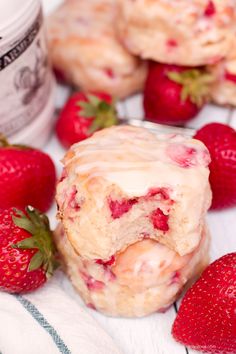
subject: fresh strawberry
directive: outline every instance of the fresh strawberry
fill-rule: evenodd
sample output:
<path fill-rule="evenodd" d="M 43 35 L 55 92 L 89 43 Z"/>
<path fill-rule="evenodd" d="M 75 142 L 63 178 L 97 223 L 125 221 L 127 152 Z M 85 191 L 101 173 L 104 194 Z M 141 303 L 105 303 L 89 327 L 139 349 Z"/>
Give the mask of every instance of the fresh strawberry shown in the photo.
<path fill-rule="evenodd" d="M 236 74 L 230 72 L 226 70 L 225 69 L 224 79 L 228 81 L 231 81 L 231 83 L 236 84 Z"/>
<path fill-rule="evenodd" d="M 13 207 L 23 208 L 28 205 L 32 205 L 38 209 L 44 212 L 51 206 L 54 196 L 56 178 L 55 167 L 50 157 L 43 152 L 29 147 L 13 145 L 9 145 L 7 141 L 4 138 L 0 136 L 0 208 L 3 209 Z"/>
<path fill-rule="evenodd" d="M 236 131 L 232 128 L 226 125 L 219 123 L 210 123 L 202 128 L 196 133 L 195 138 L 201 140 L 207 147 L 211 155 L 210 174 L 210 182 L 213 194 L 212 209 L 220 209 L 235 206 L 236 204 Z"/>
<path fill-rule="evenodd" d="M 181 343 L 194 349 L 205 353 L 222 354 L 236 354 L 236 253 L 232 253 L 222 257 L 210 265 L 203 273 L 201 277 L 190 289 L 185 296 L 182 302 L 177 316 L 172 329 L 172 333 L 175 339 Z"/>
<path fill-rule="evenodd" d="M 62 145 L 66 148 L 77 142 L 81 141 L 89 137 L 93 133 L 98 130 L 104 128 L 117 124 L 117 120 L 115 108 L 112 102 L 112 97 L 105 93 L 87 94 L 80 92 L 70 97 L 60 114 L 56 128 L 58 138 Z"/>
<path fill-rule="evenodd" d="M 177 124 L 185 122 L 193 118 L 201 109 L 208 98 L 209 84 L 212 80 L 209 74 L 205 73 L 203 69 L 183 67 L 174 65 L 170 65 L 150 62 L 149 66 L 149 70 L 144 90 L 144 108 L 146 118 L 152 121 L 169 124 Z"/>
<path fill-rule="evenodd" d="M 46 282 L 47 278 L 51 276 L 56 266 L 55 253 L 55 249 L 52 240 L 52 234 L 50 230 L 48 218 L 43 214 L 31 207 L 27 207 L 25 212 L 11 208 L 10 209 L 0 210 L 0 290 L 12 293 L 24 293 L 35 290 Z"/>

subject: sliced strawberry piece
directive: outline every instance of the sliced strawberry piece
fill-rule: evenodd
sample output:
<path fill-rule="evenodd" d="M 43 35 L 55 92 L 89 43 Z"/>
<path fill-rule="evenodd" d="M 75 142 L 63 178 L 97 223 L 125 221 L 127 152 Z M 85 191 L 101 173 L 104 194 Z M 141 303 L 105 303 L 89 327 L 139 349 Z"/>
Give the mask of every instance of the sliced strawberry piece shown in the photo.
<path fill-rule="evenodd" d="M 236 83 L 236 74 L 234 74 L 228 71 L 226 71 L 225 74 L 225 79 L 234 83 L 235 85 Z"/>
<path fill-rule="evenodd" d="M 212 17 L 214 14 L 215 16 L 216 10 L 215 6 L 213 2 L 214 1 L 209 0 L 211 1 L 208 1 L 207 7 L 205 9 L 204 15 L 208 17 Z"/>
<path fill-rule="evenodd" d="M 120 218 L 123 214 L 127 213 L 132 207 L 133 205 L 137 203 L 137 199 L 130 199 L 114 200 L 110 199 L 108 202 L 112 217 L 114 219 Z"/>
<path fill-rule="evenodd" d="M 211 161 L 210 156 L 207 150 L 208 149 L 203 148 L 200 150 L 195 149 L 194 147 L 188 146 L 181 144 L 170 144 L 167 149 L 166 152 L 169 157 L 174 162 L 181 167 L 186 168 L 201 166 L 207 167 Z"/>
<path fill-rule="evenodd" d="M 101 259 L 97 259 L 96 262 L 96 263 L 105 266 L 103 267 L 108 267 L 114 264 L 115 262 L 115 256 L 113 255 L 109 260 L 105 261 Z"/>
<path fill-rule="evenodd" d="M 148 192 L 146 196 L 144 196 L 145 199 L 149 199 L 156 196 L 160 196 L 161 199 L 165 200 L 169 200 L 170 198 L 169 194 L 169 190 L 166 188 L 151 188 Z"/>
<path fill-rule="evenodd" d="M 169 39 L 166 44 L 167 44 L 167 46 L 173 49 L 174 48 L 178 47 L 178 44 L 176 40 L 174 39 Z"/>
<path fill-rule="evenodd" d="M 158 208 L 152 212 L 150 218 L 153 224 L 153 227 L 156 229 L 160 230 L 164 232 L 166 232 L 169 230 L 168 219 L 169 221 L 169 216 L 164 214 L 162 210 L 159 208 Z"/>

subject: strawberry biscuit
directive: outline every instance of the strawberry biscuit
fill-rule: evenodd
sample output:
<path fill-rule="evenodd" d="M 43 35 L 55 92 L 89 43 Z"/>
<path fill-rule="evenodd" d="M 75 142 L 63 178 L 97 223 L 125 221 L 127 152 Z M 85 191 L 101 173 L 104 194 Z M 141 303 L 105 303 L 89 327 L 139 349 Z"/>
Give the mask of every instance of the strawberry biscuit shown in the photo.
<path fill-rule="evenodd" d="M 208 180 L 209 172 L 208 166 L 210 159 L 208 151 L 201 141 L 174 135 L 161 135 L 157 137 L 145 129 L 128 126 L 118 126 L 99 131 L 90 138 L 72 146 L 64 159 L 64 171 L 62 181 L 58 184 L 56 197 L 59 208 L 59 215 L 65 228 L 67 235 L 75 250 L 85 258 L 109 260 L 116 252 L 121 252 L 129 245 L 141 240 L 145 237 L 153 239 L 169 247 L 181 255 L 189 254 L 197 247 L 200 241 L 205 215 L 210 205 L 211 199 L 211 193 Z"/>
<path fill-rule="evenodd" d="M 66 0 L 48 20 L 48 25 L 49 47 L 54 68 L 68 81 L 86 91 L 106 91 L 113 95 L 121 98 L 136 92 L 142 89 L 146 74 L 146 65 L 137 58 L 130 54 L 123 46 L 118 39 L 114 26 L 117 14 L 117 6 L 116 1 L 112 0 Z"/>
<path fill-rule="evenodd" d="M 120 31 L 120 37 L 131 52 L 145 59 L 152 59 L 161 62 L 174 64 L 194 66 L 210 64 L 215 62 L 229 54 L 234 40 L 234 36 L 236 21 L 236 0 L 163 0 L 139 0 L 133 1 L 119 0 L 120 8 L 119 22 L 118 27 Z"/>
<path fill-rule="evenodd" d="M 208 151 L 201 141 L 174 135 L 155 135 L 142 128 L 127 126 L 117 126 L 97 132 L 90 138 L 72 146 L 64 159 L 64 171 L 60 182 L 57 187 L 58 216 L 62 223 L 64 230 L 57 238 L 58 247 L 66 263 L 69 275 L 87 303 L 91 303 L 100 310 L 112 315 L 133 316 L 143 316 L 171 304 L 185 283 L 206 264 L 207 254 L 206 249 L 208 243 L 205 228 L 205 216 L 211 202 L 211 193 L 208 180 L 209 174 L 208 164 L 210 160 Z M 108 298 L 114 299 L 116 305 L 108 304 Z M 149 257 L 157 261 L 149 264 Z M 173 281 L 175 286 L 166 288 Z M 114 283 L 104 287 L 110 281 Z M 97 291 L 91 295 L 90 291 Z M 176 285 L 175 276 L 178 280 Z"/>
<path fill-rule="evenodd" d="M 63 261 L 66 271 L 74 286 L 88 306 L 111 316 L 138 317 L 144 316 L 157 311 L 162 312 L 166 311 L 170 305 L 174 302 L 181 292 L 186 283 L 194 277 L 199 275 L 208 264 L 208 256 L 209 236 L 208 231 L 204 228 L 202 232 L 200 244 L 192 253 L 181 257 L 177 253 L 163 245 L 151 239 L 144 239 L 127 247 L 125 251 L 115 254 L 109 261 L 85 259 L 75 251 L 65 234 L 61 224 L 55 232 L 55 240 Z"/>

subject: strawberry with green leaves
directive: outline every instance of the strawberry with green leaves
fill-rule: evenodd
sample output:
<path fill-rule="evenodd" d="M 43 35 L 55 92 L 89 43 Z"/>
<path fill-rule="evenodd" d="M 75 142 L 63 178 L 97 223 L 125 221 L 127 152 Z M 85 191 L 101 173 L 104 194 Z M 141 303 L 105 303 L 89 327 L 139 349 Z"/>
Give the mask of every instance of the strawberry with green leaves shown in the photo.
<path fill-rule="evenodd" d="M 50 230 L 49 221 L 46 215 L 31 207 L 27 207 L 25 211 L 17 210 L 13 208 L 0 210 L 0 290 L 12 293 L 26 293 L 34 290 L 43 285 L 52 274 L 57 266 L 57 262 L 55 256 L 56 252 L 52 238 L 52 233 Z"/>
<path fill-rule="evenodd" d="M 183 123 L 195 117 L 199 112 L 208 99 L 209 93 L 209 86 L 212 81 L 212 77 L 201 68 L 194 68 L 150 62 L 148 74 L 145 85 L 144 92 L 144 109 L 146 118 L 154 122 L 169 124 L 178 124 Z"/>
<path fill-rule="evenodd" d="M 71 96 L 62 110 L 58 119 L 56 130 L 58 138 L 61 143 L 65 148 L 69 148 L 73 144 L 83 140 L 92 135 L 95 131 L 112 126 L 118 123 L 115 107 L 112 101 L 112 97 L 105 93 L 86 94 L 81 92 L 78 92 Z"/>

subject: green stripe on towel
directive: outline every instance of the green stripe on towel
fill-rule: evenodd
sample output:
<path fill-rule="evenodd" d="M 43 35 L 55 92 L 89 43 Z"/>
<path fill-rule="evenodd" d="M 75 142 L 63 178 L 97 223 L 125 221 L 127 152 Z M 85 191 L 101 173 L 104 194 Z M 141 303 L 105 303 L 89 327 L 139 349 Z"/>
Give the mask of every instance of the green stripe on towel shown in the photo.
<path fill-rule="evenodd" d="M 31 315 L 39 324 L 39 325 L 47 331 L 53 340 L 59 350 L 60 353 L 65 354 L 72 354 L 71 352 L 65 344 L 64 342 L 57 332 L 49 323 L 39 311 L 30 301 L 19 295 L 14 295 L 15 297 Z"/>

